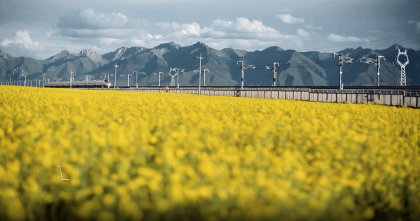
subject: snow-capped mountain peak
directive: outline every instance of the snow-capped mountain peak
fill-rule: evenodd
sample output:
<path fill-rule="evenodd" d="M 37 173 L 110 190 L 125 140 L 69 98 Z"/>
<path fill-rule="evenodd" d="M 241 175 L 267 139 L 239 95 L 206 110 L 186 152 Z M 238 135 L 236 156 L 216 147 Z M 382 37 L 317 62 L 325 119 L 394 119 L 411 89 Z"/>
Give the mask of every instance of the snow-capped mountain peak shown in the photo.
<path fill-rule="evenodd" d="M 127 49 L 126 47 L 122 47 L 118 49 L 117 50 L 113 59 L 111 60 L 116 60 L 121 58 L 124 53 L 125 53 Z"/>
<path fill-rule="evenodd" d="M 89 49 L 82 50 L 79 54 L 79 56 L 84 56 L 92 58 L 97 58 L 102 56 L 96 52 L 92 49 L 89 48 Z"/>

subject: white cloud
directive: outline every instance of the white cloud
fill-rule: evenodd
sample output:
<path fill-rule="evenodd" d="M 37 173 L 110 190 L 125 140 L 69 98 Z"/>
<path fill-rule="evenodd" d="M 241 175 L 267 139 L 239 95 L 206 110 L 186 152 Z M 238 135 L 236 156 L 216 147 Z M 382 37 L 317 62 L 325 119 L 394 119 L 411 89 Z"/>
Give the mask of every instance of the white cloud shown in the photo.
<path fill-rule="evenodd" d="M 81 48 L 97 46 L 98 53 L 112 51 L 122 46 L 130 47 L 133 46 L 141 46 L 150 48 L 163 43 L 174 41 L 182 45 L 195 44 L 198 40 L 221 50 L 220 46 L 235 47 L 251 50 L 275 45 L 292 48 L 299 47 L 303 45 L 302 39 L 308 39 L 309 33 L 301 29 L 293 34 L 284 34 L 271 27 L 264 25 L 260 20 L 251 20 L 241 17 L 231 21 L 220 19 L 214 20 L 211 25 L 206 27 L 194 22 L 181 24 L 174 22 L 161 22 L 149 23 L 145 20 L 140 19 L 134 20 L 120 13 L 98 13 L 91 9 L 80 9 L 82 10 L 72 11 L 61 17 L 56 26 L 56 31 L 49 34 L 49 40 L 57 42 L 68 42 L 64 45 L 72 45 L 72 48 L 66 47 L 69 51 L 79 50 Z M 292 22 L 300 22 L 304 19 L 292 18 Z M 74 45 L 78 45 L 76 49 Z"/>
<path fill-rule="evenodd" d="M 303 26 L 307 29 L 314 30 L 322 30 L 324 29 L 320 26 L 305 25 Z"/>
<path fill-rule="evenodd" d="M 275 17 L 283 21 L 284 23 L 289 24 L 293 24 L 304 23 L 305 20 L 302 18 L 298 18 L 291 16 L 293 15 L 287 14 L 280 14 Z"/>
<path fill-rule="evenodd" d="M 180 38 L 191 37 L 191 38 L 200 37 L 204 33 L 211 32 L 213 31 L 206 27 L 202 28 L 201 27 L 198 23 L 194 22 L 190 24 L 186 23 L 187 24 L 180 24 L 173 22 L 174 23 L 163 22 L 159 22 L 154 24 L 154 26 L 160 28 L 159 32 L 164 32 L 168 35 L 172 36 L 176 38 Z"/>
<path fill-rule="evenodd" d="M 85 8 L 86 9 L 81 9 L 68 12 L 65 16 L 60 17 L 57 25 L 59 28 L 82 29 L 123 29 L 126 25 L 129 19 L 124 15 L 120 13 L 116 13 L 114 12 L 110 14 L 96 13 L 93 9 Z"/>
<path fill-rule="evenodd" d="M 180 29 L 181 32 L 195 34 L 194 27 L 199 24 L 192 24 L 193 26 L 165 23 L 158 23 L 154 26 L 149 26 L 149 21 L 142 19 L 131 19 L 120 13 L 98 13 L 91 9 L 81 9 L 72 11 L 59 18 L 59 21 L 56 26 L 56 32 L 50 34 L 52 40 L 66 42 L 70 45 L 79 45 L 70 49 L 71 51 L 83 49 L 87 47 L 94 48 L 98 53 L 102 53 L 114 50 L 122 46 L 130 47 L 134 46 L 153 47 L 166 41 L 163 34 L 168 33 L 174 34 L 174 29 L 166 30 L 171 27 Z M 148 31 L 152 29 L 160 28 L 161 33 L 152 33 Z M 146 32 L 145 28 L 150 29 Z"/>
<path fill-rule="evenodd" d="M 302 39 L 303 35 L 307 37 L 310 34 L 302 30 L 295 35 L 289 35 L 283 34 L 273 28 L 264 25 L 261 21 L 255 20 L 250 20 L 246 18 L 240 17 L 232 21 L 221 19 L 215 19 L 209 27 L 203 27 L 194 22 L 189 24 L 183 24 L 163 22 L 155 23 L 154 26 L 160 28 L 161 32 L 165 32 L 164 36 L 170 37 L 169 41 L 175 41 L 183 45 L 193 44 L 198 41 L 204 42 L 210 46 L 216 48 L 221 49 L 225 47 L 236 47 L 251 50 L 258 48 L 276 45 L 286 46 L 290 47 L 303 45 Z"/>
<path fill-rule="evenodd" d="M 206 39 L 206 44 L 213 48 L 220 49 L 232 47 L 233 48 L 251 51 L 256 50 L 264 49 L 271 46 L 278 45 L 278 43 L 274 41 L 262 41 L 255 39 L 208 39 L 207 41 Z M 295 47 L 296 43 L 292 43 L 288 44 L 283 43 L 281 47 L 287 47 L 292 48 L 290 47 Z M 297 43 L 300 45 L 301 42 Z"/>
<path fill-rule="evenodd" d="M 329 34 L 328 36 L 328 40 L 334 42 L 365 42 L 369 43 L 370 41 L 376 39 L 371 37 L 365 38 L 361 38 L 352 36 L 346 37 L 347 36 L 342 36 L 334 34 Z"/>
<path fill-rule="evenodd" d="M 194 38 L 219 39 L 256 39 L 263 41 L 282 39 L 292 39 L 298 37 L 291 35 L 283 35 L 273 28 L 265 26 L 261 21 L 255 20 L 251 21 L 245 18 L 236 18 L 236 21 L 230 21 L 219 19 L 214 20 L 210 27 L 202 27 L 198 24 L 194 22 L 190 24 L 184 24 L 161 22 L 155 24 L 155 26 L 165 30 L 161 31 L 171 31 L 166 35 L 176 37 L 180 39 L 185 37 Z"/>
<path fill-rule="evenodd" d="M 109 14 L 95 12 L 93 9 L 86 8 L 68 12 L 63 16 L 59 18 L 59 23 L 55 26 L 59 29 L 58 35 L 66 37 L 81 38 L 128 38 L 134 35 L 145 35 L 148 33 L 141 28 L 148 27 L 148 21 L 143 19 L 130 19 L 122 13 L 113 12 Z"/>
<path fill-rule="evenodd" d="M 302 37 L 308 37 L 310 34 L 302 29 L 297 29 L 297 34 Z"/>
<path fill-rule="evenodd" d="M 251 21 L 245 18 L 237 18 L 236 21 L 229 21 L 218 19 L 213 21 L 211 28 L 207 29 L 206 36 L 214 38 L 220 38 L 243 39 L 272 40 L 278 38 L 282 38 L 286 37 L 273 28 L 265 26 L 261 21 L 255 20 Z"/>
<path fill-rule="evenodd" d="M 155 35 L 147 34 L 147 38 L 152 39 L 158 39 L 158 40 L 162 38 L 164 38 L 160 35 Z M 133 38 L 135 38 L 134 36 Z"/>
<path fill-rule="evenodd" d="M 77 52 L 84 49 L 88 47 L 93 47 L 90 45 L 96 45 L 98 48 L 98 53 L 104 53 L 109 51 L 113 51 L 117 48 L 124 46 L 126 47 L 139 46 L 150 48 L 167 41 L 162 35 L 156 35 L 147 34 L 143 35 L 137 36 L 132 36 L 125 38 L 114 38 L 110 37 L 92 38 L 84 38 L 82 39 L 78 38 L 74 38 L 66 37 L 63 39 L 72 44 L 69 45 L 78 45 L 73 51 Z"/>
<path fill-rule="evenodd" d="M 103 52 L 106 48 L 109 50 L 113 50 L 122 46 L 136 46 L 153 47 L 156 41 L 162 41 L 163 36 L 158 34 L 154 35 L 143 29 L 149 26 L 148 21 L 143 19 L 130 19 L 122 13 L 98 13 L 91 9 L 80 9 L 78 10 L 71 11 L 60 17 L 56 28 L 58 28 L 58 32 L 48 34 L 55 40 L 60 40 L 80 45 L 82 48 L 87 46 L 91 47 L 95 46 L 99 52 Z"/>
<path fill-rule="evenodd" d="M 420 32 L 420 22 L 411 20 L 407 23 L 412 24 L 414 24 L 415 25 L 418 32 Z"/>
<path fill-rule="evenodd" d="M 26 30 L 22 31 L 17 31 L 15 35 L 12 39 L 4 39 L 0 42 L 0 46 L 4 47 L 17 46 L 21 48 L 23 48 L 27 50 L 42 50 L 43 47 L 37 42 L 32 40 L 29 34 Z"/>
<path fill-rule="evenodd" d="M 76 38 L 113 38 L 124 39 L 134 35 L 146 35 L 147 31 L 140 29 L 103 29 L 96 30 L 86 29 L 76 29 L 64 28 L 60 30 L 58 34 L 62 36 Z"/>
<path fill-rule="evenodd" d="M 181 30 L 180 31 L 175 33 L 175 34 L 183 36 L 184 35 L 189 35 L 189 36 L 193 35 L 198 36 L 203 32 L 206 30 L 201 29 L 199 24 L 198 24 L 194 22 L 191 24 L 183 24 L 180 26 Z"/>

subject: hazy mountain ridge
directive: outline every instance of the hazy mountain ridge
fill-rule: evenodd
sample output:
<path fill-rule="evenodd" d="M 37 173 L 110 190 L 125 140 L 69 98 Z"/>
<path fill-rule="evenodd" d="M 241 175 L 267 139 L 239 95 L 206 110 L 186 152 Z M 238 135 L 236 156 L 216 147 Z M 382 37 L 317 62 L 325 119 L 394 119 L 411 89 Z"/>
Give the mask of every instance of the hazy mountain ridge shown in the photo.
<path fill-rule="evenodd" d="M 148 73 L 144 75 L 138 75 L 138 85 L 158 85 L 158 77 L 152 74 L 156 72 L 165 72 L 161 77 L 161 85 L 170 85 L 170 79 L 168 75 L 170 67 L 175 68 L 186 69 L 180 76 L 180 86 L 198 85 L 198 73 L 193 72 L 199 68 L 199 61 L 197 57 L 201 54 L 204 58 L 202 62 L 202 68 L 210 70 L 206 74 L 206 86 L 229 85 L 240 85 L 241 72 L 237 61 L 244 61 L 245 65 L 255 65 L 255 69 L 249 68 L 245 70 L 245 85 L 271 85 L 273 77 L 271 70 L 267 70 L 265 66 L 272 66 L 274 61 L 281 64 L 276 68 L 278 86 L 288 85 L 338 85 L 339 77 L 338 57 L 334 58 L 333 53 L 324 53 L 315 51 L 305 52 L 299 52 L 292 50 L 284 50 L 277 46 L 269 47 L 261 51 L 250 52 L 243 50 L 228 48 L 220 50 L 214 49 L 200 42 L 187 46 L 182 46 L 173 42 L 169 42 L 152 48 L 136 47 L 122 47 L 112 52 L 100 54 L 91 49 L 85 49 L 78 53 L 70 53 L 65 50 L 45 60 L 38 60 L 22 57 L 14 57 L 0 50 L 0 70 L 6 70 L 0 76 L 0 81 L 19 80 L 19 70 L 21 69 L 28 73 L 27 79 L 42 79 L 41 73 L 46 73 L 48 79 L 61 78 L 66 81 L 70 71 L 75 72 L 76 80 L 88 73 L 98 79 L 106 74 L 115 72 L 115 63 L 119 66 L 117 70 L 117 85 L 127 85 L 127 78 L 120 77 L 121 74 L 131 74 L 135 71 Z M 381 58 L 380 75 L 380 85 L 398 85 L 400 77 L 400 68 L 396 62 L 399 47 L 402 52 L 407 48 L 395 44 L 388 48 L 380 50 L 374 50 L 367 48 L 348 48 L 338 52 L 353 58 L 353 63 L 345 63 L 343 67 L 343 85 L 376 85 L 376 65 L 359 62 L 360 58 L 365 57 L 373 58 L 377 55 L 385 56 L 385 61 Z M 406 69 L 408 85 L 420 85 L 419 51 L 408 49 L 409 63 Z M 130 85 L 135 85 L 135 74 L 130 79 Z M 405 59 L 401 55 L 400 59 L 403 63 Z"/>

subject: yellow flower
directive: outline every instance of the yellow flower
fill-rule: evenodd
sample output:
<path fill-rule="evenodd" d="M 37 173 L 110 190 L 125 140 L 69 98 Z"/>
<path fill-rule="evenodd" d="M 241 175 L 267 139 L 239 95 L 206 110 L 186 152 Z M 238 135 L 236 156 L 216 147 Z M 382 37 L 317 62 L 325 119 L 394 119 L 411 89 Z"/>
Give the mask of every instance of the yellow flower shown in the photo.
<path fill-rule="evenodd" d="M 105 194 L 102 199 L 103 204 L 107 207 L 109 207 L 113 205 L 114 205 L 115 201 L 116 201 L 115 197 L 111 194 L 107 193 L 109 194 Z"/>
<path fill-rule="evenodd" d="M 303 170 L 299 170 L 295 172 L 294 173 L 294 177 L 301 181 L 302 181 L 306 178 L 306 174 Z"/>
<path fill-rule="evenodd" d="M 352 220 L 373 218 L 376 210 L 365 205 L 382 205 L 383 212 L 407 210 L 413 217 L 419 216 L 418 203 L 420 182 L 415 175 L 420 173 L 420 154 L 417 150 L 420 136 L 420 121 L 418 109 L 389 107 L 380 105 L 361 105 L 295 101 L 284 99 L 263 99 L 164 93 L 123 92 L 96 90 L 49 89 L 0 86 L 0 206 L 8 218 L 27 219 L 33 214 L 41 214 L 34 205 L 53 204 L 63 200 L 67 205 L 71 202 L 80 218 L 95 218 L 106 220 L 143 219 L 143 210 L 153 211 L 149 218 L 175 209 L 182 219 L 196 216 L 186 205 L 193 204 L 205 219 L 235 219 L 252 218 L 256 220 L 275 219 L 301 220 L 310 217 L 321 220 L 334 217 Z M 406 208 L 402 201 L 405 194 L 411 197 Z M 327 213 L 331 207 L 336 211 L 333 215 Z M 404 185 L 408 186 L 406 193 L 400 190 Z"/>
<path fill-rule="evenodd" d="M 99 185 L 95 185 L 95 187 L 94 185 L 92 189 L 93 193 L 94 193 L 98 195 L 101 195 L 103 192 L 103 187 Z"/>
<path fill-rule="evenodd" d="M 6 176 L 5 170 L 3 168 L 1 164 L 0 167 L 0 182 L 4 182 L 2 181 L 5 180 Z"/>
<path fill-rule="evenodd" d="M 375 214 L 375 212 L 372 207 L 367 207 L 369 208 L 366 208 L 363 214 L 364 218 L 369 219 L 373 218 Z"/>
<path fill-rule="evenodd" d="M 108 211 L 103 211 L 99 212 L 98 216 L 98 220 L 107 221 L 114 221 L 115 219 L 115 215 L 112 213 Z"/>
<path fill-rule="evenodd" d="M 94 211 L 96 206 L 94 201 L 90 200 L 85 202 L 80 205 L 77 212 L 80 217 L 84 219 L 90 219 L 92 216 L 93 211 Z"/>
<path fill-rule="evenodd" d="M 26 213 L 24 209 L 22 204 L 19 199 L 16 198 L 7 204 L 6 213 L 8 217 L 8 219 L 13 220 L 19 221 L 20 220 L 25 220 L 26 216 Z"/>

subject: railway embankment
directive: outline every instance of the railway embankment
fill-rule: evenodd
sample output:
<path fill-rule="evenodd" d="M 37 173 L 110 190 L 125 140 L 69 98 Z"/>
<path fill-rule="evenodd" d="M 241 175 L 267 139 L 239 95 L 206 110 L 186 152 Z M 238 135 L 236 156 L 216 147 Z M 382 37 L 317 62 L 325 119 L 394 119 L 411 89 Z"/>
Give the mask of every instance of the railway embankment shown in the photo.
<path fill-rule="evenodd" d="M 404 89 L 400 87 L 396 87 L 395 89 L 369 88 L 369 87 L 358 89 L 354 88 L 344 89 L 336 89 L 316 87 L 317 88 L 293 87 L 287 87 L 281 88 L 277 87 L 273 88 L 267 87 L 249 87 L 245 88 L 231 87 L 204 87 L 200 89 L 200 95 L 219 96 L 246 97 L 253 98 L 287 99 L 321 102 L 352 103 L 367 103 L 380 104 L 394 106 L 404 106 L 420 108 L 420 88 L 419 90 L 411 88 Z M 198 94 L 199 90 L 198 87 L 186 87 L 176 88 L 172 87 L 167 89 L 164 87 L 125 87 L 116 89 L 112 88 L 103 89 L 101 88 L 91 88 L 97 90 L 111 90 L 128 91 L 151 92 L 183 93 L 190 94 Z"/>

